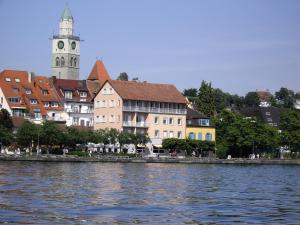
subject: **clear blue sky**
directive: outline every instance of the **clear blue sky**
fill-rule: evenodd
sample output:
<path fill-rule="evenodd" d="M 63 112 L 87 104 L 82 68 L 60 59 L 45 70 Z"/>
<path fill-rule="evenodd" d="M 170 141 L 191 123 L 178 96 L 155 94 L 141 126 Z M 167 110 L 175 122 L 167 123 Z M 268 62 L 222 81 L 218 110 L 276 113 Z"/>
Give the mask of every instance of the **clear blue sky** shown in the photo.
<path fill-rule="evenodd" d="M 35 0 L 18 1 L 14 0 L 0 0 L 0 26 L 1 30 L 0 55 L 0 70 L 7 69 L 14 69 L 32 71 L 39 74 L 51 76 L 51 36 L 58 33 L 58 25 L 59 19 L 67 1 L 75 20 L 75 32 L 85 41 L 81 43 L 81 66 L 80 75 L 82 79 L 86 78 L 97 58 L 103 60 L 110 75 L 115 79 L 120 72 L 126 72 L 132 77 L 138 76 L 142 80 L 159 83 L 173 83 L 181 90 L 185 88 L 198 88 L 202 80 L 211 81 L 214 87 L 218 87 L 228 92 L 241 94 L 258 89 L 268 89 L 275 91 L 284 86 L 296 91 L 300 91 L 300 1 L 296 0 L 190 0 L 97 0 L 93 1 L 83 0 L 49 0 L 45 1 Z"/>

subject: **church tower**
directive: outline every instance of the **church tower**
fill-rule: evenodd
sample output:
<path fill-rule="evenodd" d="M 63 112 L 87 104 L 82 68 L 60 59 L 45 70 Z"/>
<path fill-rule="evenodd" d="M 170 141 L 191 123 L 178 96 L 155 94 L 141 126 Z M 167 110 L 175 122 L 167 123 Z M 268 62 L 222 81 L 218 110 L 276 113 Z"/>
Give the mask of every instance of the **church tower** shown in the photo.
<path fill-rule="evenodd" d="M 74 20 L 71 13 L 70 9 L 66 6 L 62 15 L 60 19 L 59 28 L 59 35 L 54 35 L 52 42 L 52 76 L 56 76 L 58 79 L 62 79 L 79 80 L 79 76 L 80 50 L 80 37 L 73 35 L 74 31 L 73 28 Z"/>

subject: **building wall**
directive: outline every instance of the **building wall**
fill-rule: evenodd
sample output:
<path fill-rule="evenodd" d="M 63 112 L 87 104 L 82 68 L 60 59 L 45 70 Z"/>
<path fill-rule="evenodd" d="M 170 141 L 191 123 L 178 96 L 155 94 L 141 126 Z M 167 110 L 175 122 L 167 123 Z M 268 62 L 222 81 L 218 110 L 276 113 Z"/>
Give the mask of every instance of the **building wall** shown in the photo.
<path fill-rule="evenodd" d="M 192 132 L 196 134 L 196 140 L 199 140 L 199 138 L 198 134 L 201 133 L 202 133 L 202 140 L 205 140 L 206 134 L 208 133 L 212 134 L 212 141 L 215 141 L 216 136 L 215 129 L 216 128 L 210 127 L 186 127 L 186 138 L 189 138 L 189 134 Z"/>
<path fill-rule="evenodd" d="M 168 138 L 179 138 L 178 137 L 178 132 L 181 132 L 181 137 L 179 137 L 180 138 L 185 138 L 186 134 L 186 115 L 164 114 L 157 114 L 149 113 L 147 117 L 146 123 L 147 123 L 149 127 L 147 131 L 149 136 L 151 140 L 154 145 L 161 145 L 163 139 Z M 179 118 L 181 121 L 181 125 L 177 123 Z M 166 119 L 168 123 L 164 124 L 164 123 L 164 119 Z M 158 131 L 158 138 L 155 134 L 156 131 Z M 156 123 L 155 118 L 158 118 L 158 123 Z M 170 123 L 170 119 L 174 120 L 172 121 L 174 122 Z"/>
<path fill-rule="evenodd" d="M 60 114 L 59 116 L 63 118 L 66 122 L 66 125 L 69 126 L 75 125 L 76 126 L 81 126 L 83 123 L 84 125 L 83 126 L 93 126 L 93 110 L 91 110 L 92 104 L 90 104 L 82 102 L 83 103 L 75 102 L 67 102 L 65 103 L 64 104 L 64 113 Z M 79 108 L 79 106 L 81 106 L 81 110 L 77 112 L 78 111 L 74 111 L 74 108 Z"/>
<path fill-rule="evenodd" d="M 108 82 L 102 88 L 95 98 L 94 101 L 94 130 L 101 129 L 110 128 L 114 128 L 120 130 L 122 130 L 123 118 L 122 108 L 123 106 L 123 102 L 121 98 L 115 91 Z"/>
<path fill-rule="evenodd" d="M 12 116 L 12 112 L 5 97 L 3 92 L 0 86 L 0 110 L 2 109 L 6 109 Z"/>
<path fill-rule="evenodd" d="M 296 99 L 296 103 L 295 101 L 294 106 L 296 109 L 300 109 L 300 99 Z"/>

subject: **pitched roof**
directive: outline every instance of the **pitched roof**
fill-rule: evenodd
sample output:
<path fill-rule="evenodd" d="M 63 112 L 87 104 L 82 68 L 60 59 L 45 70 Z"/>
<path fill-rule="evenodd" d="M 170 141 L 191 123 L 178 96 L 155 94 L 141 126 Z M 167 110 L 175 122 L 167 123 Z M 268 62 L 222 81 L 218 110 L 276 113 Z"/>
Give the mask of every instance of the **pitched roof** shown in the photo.
<path fill-rule="evenodd" d="M 58 94 L 61 99 L 65 99 L 64 94 L 64 91 L 72 91 L 72 99 L 66 99 L 67 100 L 81 102 L 83 102 L 82 99 L 86 99 L 85 100 L 84 102 L 89 103 L 91 102 L 92 98 L 87 87 L 86 80 L 79 80 L 59 79 L 55 78 L 57 77 L 53 77 L 50 79 Z M 85 97 L 80 97 L 79 91 L 87 92 L 87 96 Z"/>
<path fill-rule="evenodd" d="M 5 96 L 10 107 L 11 108 L 15 107 L 16 108 L 25 108 L 32 112 L 35 110 L 39 110 L 43 116 L 46 116 L 47 114 L 42 103 L 39 98 L 37 90 L 33 84 L 31 74 L 25 71 L 9 70 L 5 70 L 0 73 L 0 86 L 2 89 Z M 11 102 L 7 100 L 11 97 L 15 97 L 20 99 L 20 102 Z M 32 104 L 30 101 L 33 99 L 38 101 L 36 104 Z M 27 88 L 31 90 L 31 93 L 29 94 L 26 93 Z"/>
<path fill-rule="evenodd" d="M 101 85 L 106 81 L 111 79 L 102 61 L 98 60 L 97 60 L 94 65 L 93 68 L 88 77 L 87 80 L 98 80 L 101 84 Z"/>
<path fill-rule="evenodd" d="M 128 81 L 115 80 L 111 80 L 107 82 L 109 82 L 115 90 L 123 99 L 130 100 L 153 101 L 159 102 L 174 103 L 181 103 L 185 104 L 187 103 L 186 99 L 177 89 L 174 85 L 166 84 L 156 84 L 144 82 Z"/>
<path fill-rule="evenodd" d="M 257 94 L 261 102 L 262 101 L 270 101 L 270 100 L 272 96 L 272 94 L 268 91 L 256 91 Z"/>
<path fill-rule="evenodd" d="M 209 118 L 209 117 L 204 115 L 204 114 L 197 111 L 191 108 L 187 107 L 187 113 L 186 118 L 189 119 L 196 119 L 205 118 Z"/>

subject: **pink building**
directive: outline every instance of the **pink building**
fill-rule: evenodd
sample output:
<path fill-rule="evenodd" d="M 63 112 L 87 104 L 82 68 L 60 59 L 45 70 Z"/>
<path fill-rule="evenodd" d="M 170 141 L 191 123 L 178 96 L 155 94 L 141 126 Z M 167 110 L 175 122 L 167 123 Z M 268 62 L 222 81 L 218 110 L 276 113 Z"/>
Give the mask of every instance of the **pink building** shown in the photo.
<path fill-rule="evenodd" d="M 174 85 L 162 84 L 155 84 L 144 82 L 129 81 L 111 80 L 107 80 L 101 87 L 94 99 L 94 129 L 115 128 L 126 132 L 137 133 L 147 133 L 149 136 L 153 144 L 159 146 L 164 138 L 185 138 L 186 116 L 187 111 L 186 106 L 187 103 L 185 97 L 178 91 Z"/>

